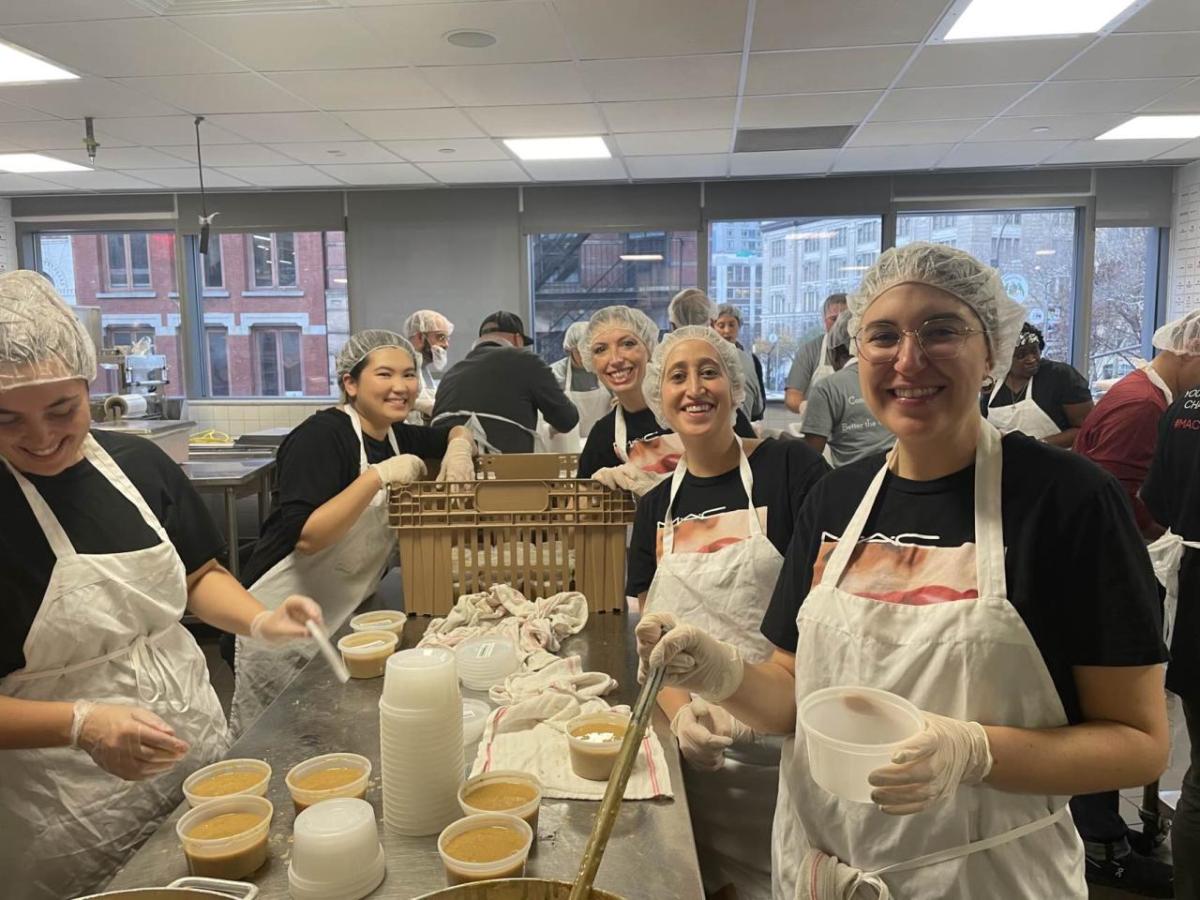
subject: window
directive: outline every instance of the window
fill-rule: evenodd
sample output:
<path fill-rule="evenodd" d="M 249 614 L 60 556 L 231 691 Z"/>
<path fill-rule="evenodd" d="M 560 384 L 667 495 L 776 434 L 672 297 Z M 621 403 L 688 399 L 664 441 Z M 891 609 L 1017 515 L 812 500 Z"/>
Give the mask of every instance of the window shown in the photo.
<path fill-rule="evenodd" d="M 942 230 L 954 228 L 957 222 L 957 217 L 954 215 L 936 215 L 932 217 L 932 230 Z M 911 221 L 910 217 L 905 216 L 901 218 L 907 218 Z"/>
<path fill-rule="evenodd" d="M 845 247 L 847 238 L 846 229 L 842 228 L 837 228 L 831 234 L 829 244 L 830 248 L 840 248 Z"/>
<path fill-rule="evenodd" d="M 1001 261 L 1017 256 L 1020 250 L 1020 237 L 993 237 L 991 241 L 991 250 L 990 257 L 996 261 L 995 265 L 1000 265 Z"/>
<path fill-rule="evenodd" d="M 785 252 L 785 242 L 781 239 L 771 241 L 771 254 L 772 258 L 776 258 L 783 257 Z"/>
<path fill-rule="evenodd" d="M 869 222 L 857 227 L 856 234 L 856 242 L 859 244 L 878 243 L 879 239 L 879 223 L 875 222 Z"/>
<path fill-rule="evenodd" d="M 151 282 L 148 236 L 143 233 L 115 233 L 102 236 L 106 251 L 106 286 L 109 292 L 150 288 Z"/>
<path fill-rule="evenodd" d="M 203 283 L 203 287 L 209 289 L 219 289 L 224 287 L 224 280 L 221 245 L 221 240 L 219 236 L 213 236 L 210 240 L 207 254 L 201 256 L 203 264 L 201 268 Z"/>
<path fill-rule="evenodd" d="M 819 238 L 811 237 L 805 237 L 803 244 L 803 249 L 806 254 L 816 254 L 820 252 L 821 244 Z"/>
<path fill-rule="evenodd" d="M 301 365 L 301 333 L 299 329 L 283 328 L 257 327 L 252 330 L 252 343 L 254 355 L 256 393 L 261 396 L 301 396 L 303 392 Z"/>
<path fill-rule="evenodd" d="M 1152 333 L 1159 285 L 1159 230 L 1155 228 L 1115 227 L 1096 229 L 1092 302 L 1090 355 L 1088 377 L 1090 382 L 1118 378 L 1133 370 L 1137 359 L 1150 359 L 1151 351 L 1147 338 Z"/>
<path fill-rule="evenodd" d="M 293 288 L 297 286 L 297 268 L 295 244 L 295 233 L 252 234 L 250 238 L 251 258 L 251 266 L 254 289 Z"/>
<path fill-rule="evenodd" d="M 786 278 L 786 267 L 782 265 L 777 265 L 771 267 L 771 284 L 775 286 L 784 285 Z"/>
<path fill-rule="evenodd" d="M 209 395 L 215 397 L 228 397 L 230 393 L 228 349 L 228 332 L 225 328 L 205 327 L 205 333 L 209 386 Z"/>
<path fill-rule="evenodd" d="M 817 261 L 807 261 L 803 264 L 802 273 L 802 281 L 806 283 L 816 281 L 820 278 L 820 263 Z"/>
<path fill-rule="evenodd" d="M 326 282 L 326 289 L 331 290 L 344 290 L 348 280 L 348 274 L 346 256 L 345 232 L 324 232 L 324 247 Z"/>
<path fill-rule="evenodd" d="M 130 347 L 142 338 L 147 338 L 153 341 L 155 334 L 154 328 L 146 326 L 106 326 L 104 330 L 104 348 L 109 349 L 120 347 Z"/>
<path fill-rule="evenodd" d="M 858 253 L 855 257 L 853 269 L 849 270 L 855 273 L 862 273 L 869 269 L 877 259 L 879 254 L 875 252 L 868 252 L 866 253 Z"/>

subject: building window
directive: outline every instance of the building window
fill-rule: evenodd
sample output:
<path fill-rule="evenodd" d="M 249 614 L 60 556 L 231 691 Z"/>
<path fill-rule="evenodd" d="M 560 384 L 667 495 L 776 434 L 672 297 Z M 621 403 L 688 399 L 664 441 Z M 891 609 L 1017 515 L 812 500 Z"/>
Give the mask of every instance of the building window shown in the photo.
<path fill-rule="evenodd" d="M 108 349 L 120 347 L 129 347 L 142 338 L 148 338 L 153 342 L 155 335 L 155 328 L 148 326 L 107 326 L 104 330 L 104 346 Z"/>
<path fill-rule="evenodd" d="M 203 265 L 201 269 L 204 288 L 219 289 L 224 287 L 224 278 L 221 245 L 221 239 L 217 236 L 213 236 L 209 244 L 208 253 L 201 256 Z"/>
<path fill-rule="evenodd" d="M 1018 255 L 1020 248 L 1020 237 L 993 237 L 991 240 L 991 250 L 990 257 L 994 261 L 993 265 L 999 265 L 1001 260 L 1007 259 Z"/>
<path fill-rule="evenodd" d="M 113 233 L 104 236 L 106 252 L 106 285 L 109 291 L 117 291 L 150 288 L 151 284 L 148 236 L 144 233 Z"/>
<path fill-rule="evenodd" d="M 210 395 L 216 397 L 230 397 L 229 367 L 228 352 L 228 332 L 226 328 L 206 327 L 205 332 Z"/>
<path fill-rule="evenodd" d="M 820 249 L 820 239 L 812 237 L 804 238 L 803 247 L 803 251 L 807 254 L 812 254 L 819 253 Z"/>
<path fill-rule="evenodd" d="M 845 246 L 847 238 L 846 229 L 842 228 L 838 228 L 832 232 L 830 240 L 830 248 L 840 248 Z"/>
<path fill-rule="evenodd" d="M 807 283 L 818 280 L 820 276 L 820 265 L 818 261 L 808 261 L 803 264 L 802 273 L 802 281 Z"/>
<path fill-rule="evenodd" d="M 776 239 L 771 242 L 771 254 L 772 258 L 779 258 L 784 256 L 785 252 L 785 243 L 783 239 Z"/>
<path fill-rule="evenodd" d="M 932 230 L 941 230 L 950 229 L 956 227 L 957 219 L 956 215 L 936 215 L 932 217 Z M 904 217 L 911 220 L 916 217 Z"/>
<path fill-rule="evenodd" d="M 878 222 L 870 222 L 857 227 L 856 234 L 856 241 L 858 244 L 871 243 L 877 243 L 879 239 L 878 226 Z"/>
<path fill-rule="evenodd" d="M 785 282 L 786 274 L 786 268 L 782 265 L 776 265 L 771 267 L 771 281 L 772 285 L 783 285 Z"/>
<path fill-rule="evenodd" d="M 296 396 L 302 394 L 303 386 L 301 359 L 301 331 L 295 328 L 255 327 L 252 331 L 256 384 L 256 393 L 261 396 Z"/>
<path fill-rule="evenodd" d="M 878 257 L 878 253 L 874 252 L 869 252 L 865 253 L 860 253 L 855 256 L 855 271 L 860 272 L 866 271 L 875 262 Z"/>
<path fill-rule="evenodd" d="M 263 289 L 282 288 L 293 288 L 297 286 L 297 270 L 294 233 L 281 232 L 266 234 L 253 234 L 250 241 L 251 247 L 251 265 L 254 287 Z"/>

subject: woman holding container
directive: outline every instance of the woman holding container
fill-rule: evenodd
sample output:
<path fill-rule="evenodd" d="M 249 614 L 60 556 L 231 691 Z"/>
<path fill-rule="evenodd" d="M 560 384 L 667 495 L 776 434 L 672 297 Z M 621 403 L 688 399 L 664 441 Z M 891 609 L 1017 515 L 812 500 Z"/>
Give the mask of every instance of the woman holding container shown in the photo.
<path fill-rule="evenodd" d="M 1002 436 L 979 415 L 978 397 L 986 379 L 1004 376 L 1024 313 L 1006 294 L 997 273 L 961 250 L 918 242 L 882 254 L 850 301 L 863 396 L 874 414 L 898 438 L 893 452 L 844 466 L 823 479 L 805 501 L 762 630 L 776 647 L 767 663 L 748 663 L 739 647 L 694 627 L 651 612 L 638 626 L 639 652 L 650 664 L 666 663 L 669 682 L 698 693 L 757 731 L 794 734 L 784 749 L 773 842 L 775 898 L 848 897 L 862 884 L 911 900 L 956 897 L 1086 898 L 1082 845 L 1066 810 L 1069 795 L 1146 784 L 1163 771 L 1168 743 L 1163 688 L 1161 614 L 1149 561 L 1120 488 L 1109 476 L 1072 455 L 1017 433 Z M 923 711 L 924 726 L 868 777 L 871 804 L 846 801 L 815 783 L 796 705 L 820 688 L 861 685 L 898 694 Z"/>

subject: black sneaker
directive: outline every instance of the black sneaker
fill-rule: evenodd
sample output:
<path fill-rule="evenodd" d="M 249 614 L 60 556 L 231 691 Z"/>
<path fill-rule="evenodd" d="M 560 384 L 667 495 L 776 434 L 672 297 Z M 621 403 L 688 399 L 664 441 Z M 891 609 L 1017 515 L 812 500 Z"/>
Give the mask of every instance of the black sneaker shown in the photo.
<path fill-rule="evenodd" d="M 1152 837 L 1147 836 L 1144 831 L 1138 831 L 1131 828 L 1128 833 L 1127 838 L 1130 846 L 1134 852 L 1145 857 L 1150 857 L 1168 864 L 1172 862 L 1169 830 L 1160 831 Z"/>
<path fill-rule="evenodd" d="M 1110 853 L 1102 860 L 1086 856 L 1086 879 L 1089 884 L 1114 887 L 1135 895 L 1157 898 L 1174 898 L 1173 871 L 1171 866 L 1155 858 L 1131 852 L 1118 857 Z"/>

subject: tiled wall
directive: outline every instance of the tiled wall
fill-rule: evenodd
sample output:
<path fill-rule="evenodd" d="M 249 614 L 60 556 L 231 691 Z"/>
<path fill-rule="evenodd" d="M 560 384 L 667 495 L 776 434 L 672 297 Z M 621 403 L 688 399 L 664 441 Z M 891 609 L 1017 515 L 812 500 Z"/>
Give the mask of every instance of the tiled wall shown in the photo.
<path fill-rule="evenodd" d="M 195 422 L 197 431 L 212 429 L 228 434 L 232 439 L 244 433 L 279 427 L 293 427 L 313 413 L 336 403 L 333 397 L 325 403 L 309 403 L 254 401 L 228 402 L 192 401 L 188 403 L 184 417 Z"/>

